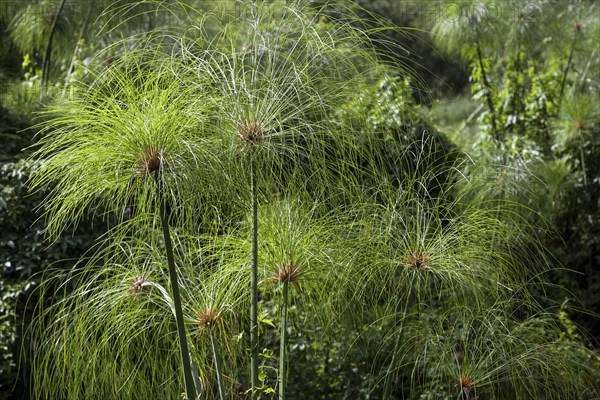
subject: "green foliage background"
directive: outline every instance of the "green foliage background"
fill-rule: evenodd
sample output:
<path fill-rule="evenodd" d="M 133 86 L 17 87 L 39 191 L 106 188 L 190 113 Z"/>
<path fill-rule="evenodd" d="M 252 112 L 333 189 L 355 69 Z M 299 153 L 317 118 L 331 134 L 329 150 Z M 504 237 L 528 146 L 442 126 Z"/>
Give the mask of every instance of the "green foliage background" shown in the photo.
<path fill-rule="evenodd" d="M 400 201 L 390 193 L 415 191 L 417 198 L 402 198 L 411 213 L 439 223 L 439 233 L 446 232 L 448 219 L 464 220 L 466 234 L 486 236 L 489 244 L 509 253 L 516 247 L 527 259 L 505 259 L 527 283 L 539 270 L 550 284 L 518 292 L 542 307 L 527 310 L 508 304 L 481 304 L 468 311 L 438 303 L 424 309 L 418 300 L 412 310 L 422 317 L 404 319 L 392 292 L 372 293 L 370 306 L 339 319 L 320 318 L 309 283 L 290 308 L 288 398 L 415 398 L 469 398 L 445 377 L 456 375 L 457 347 L 469 372 L 481 386 L 480 397 L 504 399 L 521 392 L 522 398 L 544 398 L 538 382 L 528 380 L 530 362 L 550 376 L 563 367 L 566 380 L 546 389 L 548 398 L 585 378 L 570 376 L 579 368 L 600 377 L 598 360 L 600 269 L 600 89 L 599 8 L 593 1 L 560 1 L 470 2 L 416 1 L 402 7 L 398 1 L 336 2 L 328 11 L 332 20 L 353 9 L 363 18 L 357 26 L 379 23 L 369 12 L 385 15 L 389 23 L 413 29 L 368 30 L 371 39 L 387 38 L 396 43 L 376 42 L 388 57 L 407 68 L 368 75 L 351 98 L 343 99 L 327 123 L 354 132 L 357 146 L 343 154 L 353 157 L 356 191 L 372 194 L 382 205 Z M 65 1 L 52 0 L 19 2 L 0 0 L 0 85 L 2 89 L 0 100 L 0 264 L 0 399 L 30 397 L 30 363 L 39 344 L 26 331 L 36 304 L 50 305 L 77 289 L 84 257 L 110 225 L 128 216 L 86 217 L 51 243 L 44 240 L 45 222 L 37 209 L 49 192 L 28 193 L 26 183 L 39 164 L 27 159 L 37 143 L 36 124 L 41 119 L 36 113 L 77 88 L 76 81 L 91 81 L 89 70 L 109 68 L 124 54 L 122 38 L 144 36 L 150 29 L 162 30 L 179 21 L 175 13 L 155 13 L 154 2 L 109 2 Z M 262 289 L 261 302 L 265 322 L 260 325 L 264 384 L 274 386 L 277 376 L 278 332 L 269 325 L 280 316 L 279 291 L 275 286 Z M 243 214 L 233 205 L 226 211 L 238 224 L 202 227 L 203 238 L 213 238 L 212 244 L 185 256 L 198 261 L 220 248 L 233 261 L 243 258 L 237 250 L 231 251 L 231 240 L 244 250 L 249 248 Z M 386 243 L 367 242 L 375 251 L 369 260 L 409 249 L 401 240 L 403 230 L 420 229 L 420 224 L 405 221 L 402 209 L 383 213 L 397 232 Z M 233 371 L 244 370 L 242 338 L 225 349 L 225 367 Z M 224 341 L 243 334 L 243 315 L 223 313 L 229 328 L 219 332 Z M 103 292 L 113 280 L 91 271 L 83 275 L 98 283 L 96 300 L 101 308 Z M 464 253 L 466 258 L 449 254 L 454 266 L 486 262 L 481 254 Z M 156 307 L 142 310 L 158 331 L 169 331 Z M 358 220 L 371 212 L 345 198 L 330 205 L 351 204 L 347 212 Z M 173 361 L 173 341 L 167 338 L 152 356 Z M 150 260 L 143 271 L 118 270 L 115 274 L 125 283 L 153 269 Z M 515 356 L 507 364 L 489 362 L 485 349 Z M 499 229 L 499 236 L 476 225 L 487 217 L 491 226 L 519 226 L 518 230 Z M 189 0 L 190 9 L 213 10 L 217 3 Z M 209 351 L 206 338 L 198 334 L 194 343 L 200 353 Z M 360 283 L 376 288 L 377 268 L 371 276 L 360 276 Z M 234 386 L 246 379 L 243 372 L 228 379 L 231 390 L 245 390 Z M 206 20 L 207 35 L 219 32 L 222 22 Z M 45 73 L 46 48 L 54 24 L 52 54 Z M 160 382 L 175 363 L 166 362 L 154 377 Z M 218 2 L 221 9 L 240 11 L 240 2 Z M 375 368 L 391 361 L 403 366 L 394 371 Z M 491 314 L 506 331 L 484 325 Z M 351 298 L 365 288 L 348 287 L 343 299 Z M 81 303 L 65 301 L 65 310 L 80 310 Z M 154 253 L 131 255 L 146 260 L 162 258 Z M 118 304 L 128 310 L 130 298 L 118 295 Z M 190 280 L 187 291 L 209 290 Z M 504 306 L 518 314 L 518 323 L 504 314 Z M 377 173 L 381 168 L 391 180 L 382 185 Z M 98 268 L 116 260 L 95 257 Z M 422 290 L 436 291 L 436 282 L 426 281 Z M 323 32 L 328 30 L 328 20 L 316 21 Z M 154 306 L 163 300 L 157 291 L 152 292 Z M 147 346 L 146 338 L 136 335 L 137 346 Z M 532 341 L 543 350 L 534 353 L 527 347 Z M 471 353 L 460 344 L 476 342 Z M 422 354 L 411 351 L 411 345 L 428 350 Z M 451 284 L 461 287 L 463 277 L 455 277 Z M 225 262 L 208 257 L 210 267 Z M 43 279 L 50 285 L 36 292 Z M 71 279 L 68 287 L 61 286 L 64 277 Z M 163 277 L 156 277 L 157 284 L 167 285 Z M 234 309 L 238 304 L 223 304 L 224 309 Z M 62 288 L 55 299 L 52 287 Z M 592 390 L 580 395 L 594 398 Z M 421 237 L 428 244 L 429 231 Z M 332 230 L 336 238 L 345 232 Z M 181 244 L 189 239 L 181 232 Z M 130 313 L 133 322 L 140 314 Z"/>

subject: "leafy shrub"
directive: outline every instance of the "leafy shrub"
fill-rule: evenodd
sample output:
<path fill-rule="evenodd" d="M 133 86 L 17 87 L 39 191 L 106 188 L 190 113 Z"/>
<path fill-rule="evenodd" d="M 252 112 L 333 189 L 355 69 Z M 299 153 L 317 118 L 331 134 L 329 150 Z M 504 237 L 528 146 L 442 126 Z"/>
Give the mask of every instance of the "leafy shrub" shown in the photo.
<path fill-rule="evenodd" d="M 2 272 L 0 276 L 0 342 L 2 357 L 0 361 L 0 398 L 26 398 L 30 350 L 34 343 L 24 336 L 37 298 L 31 296 L 42 279 L 41 273 L 51 266 L 58 268 L 68 268 L 76 262 L 91 245 L 98 233 L 88 222 L 81 224 L 74 235 L 64 235 L 51 246 L 44 240 L 44 222 L 33 212 L 46 194 L 29 195 L 26 184 L 32 169 L 36 168 L 36 163 L 21 161 L 5 162 L 0 167 L 0 248 Z M 26 354 L 19 365 L 21 350 Z"/>

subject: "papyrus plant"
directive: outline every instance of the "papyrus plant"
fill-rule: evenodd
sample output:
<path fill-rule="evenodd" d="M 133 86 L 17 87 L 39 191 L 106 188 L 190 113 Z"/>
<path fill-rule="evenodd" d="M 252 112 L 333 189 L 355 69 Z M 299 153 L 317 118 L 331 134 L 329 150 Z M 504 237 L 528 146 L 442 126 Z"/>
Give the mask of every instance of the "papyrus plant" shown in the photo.
<path fill-rule="evenodd" d="M 199 29 L 188 32 L 181 51 L 184 62 L 192 67 L 198 78 L 189 80 L 191 87 L 197 87 L 196 81 L 208 80 L 219 97 L 219 112 L 212 113 L 201 137 L 219 155 L 229 178 L 228 182 L 238 195 L 238 203 L 244 210 L 251 210 L 252 222 L 250 333 L 251 365 L 251 388 L 258 388 L 258 308 L 259 218 L 258 213 L 259 205 L 273 196 L 289 196 L 292 181 L 304 183 L 295 187 L 319 196 L 326 190 L 333 176 L 343 173 L 345 167 L 339 163 L 342 153 L 352 146 L 353 137 L 331 125 L 330 120 L 334 111 L 372 75 L 376 73 L 380 65 L 377 53 L 360 28 L 349 23 L 357 21 L 355 16 L 349 15 L 349 20 L 330 21 L 322 26 L 314 22 L 320 18 L 327 19 L 325 9 L 311 8 L 301 2 L 290 4 L 241 4 L 238 15 L 204 16 L 210 30 Z"/>
<path fill-rule="evenodd" d="M 292 328 L 292 321 L 288 321 L 288 310 L 291 304 L 309 311 L 325 325 L 338 318 L 338 312 L 341 304 L 348 305 L 341 298 L 336 298 L 336 294 L 344 294 L 343 270 L 349 266 L 339 254 L 341 250 L 337 247 L 337 234 L 341 227 L 336 219 L 337 213 L 321 214 L 316 204 L 309 208 L 299 197 L 294 199 L 276 200 L 259 208 L 258 216 L 261 222 L 258 233 L 262 239 L 259 249 L 259 290 L 263 304 L 268 303 L 275 304 L 276 314 L 269 318 L 279 315 L 279 358 L 277 366 L 277 391 L 279 398 L 286 398 L 287 364 L 295 361 L 287 359 L 288 338 Z M 247 264 L 248 254 L 251 250 L 252 239 L 250 217 L 247 223 L 242 225 L 236 230 L 215 238 L 210 245 L 210 253 L 214 253 L 221 261 L 222 271 L 236 281 L 240 275 L 240 265 Z"/>
<path fill-rule="evenodd" d="M 357 309 L 357 318 L 366 312 L 374 314 L 374 325 L 384 327 L 384 337 L 376 365 L 384 367 L 385 375 L 372 383 L 374 389 L 382 387 L 386 398 L 426 396 L 437 396 L 445 390 L 460 399 L 474 398 L 484 392 L 495 398 L 536 398 L 546 388 L 548 398 L 575 398 L 586 390 L 591 397 L 595 364 L 592 353 L 582 345 L 569 341 L 561 343 L 562 329 L 552 314 L 543 311 L 536 296 L 544 292 L 544 273 L 553 267 L 542 246 L 533 235 L 532 210 L 505 198 L 495 199 L 488 207 L 482 199 L 492 197 L 482 189 L 497 190 L 494 185 L 481 185 L 482 176 L 470 161 L 448 166 L 448 185 L 437 181 L 437 175 L 426 174 L 391 186 L 385 178 L 374 190 L 375 199 L 358 205 L 348 232 L 348 241 L 368 245 L 356 249 L 349 277 L 345 279 L 348 289 L 354 291 L 355 303 L 367 308 Z M 446 189 L 434 196 L 427 189 L 439 185 Z M 577 349 L 575 354 L 564 348 Z"/>
<path fill-rule="evenodd" d="M 212 156 L 194 134 L 202 126 L 197 110 L 211 108 L 210 97 L 199 99 L 172 74 L 172 64 L 162 62 L 154 53 L 154 60 L 134 51 L 124 55 L 122 60 L 99 72 L 73 96 L 48 112 L 39 143 L 41 147 L 33 156 L 43 161 L 38 173 L 31 179 L 32 188 L 54 187 L 44 207 L 48 220 L 47 230 L 50 236 L 56 236 L 67 224 L 77 222 L 86 212 L 101 213 L 104 218 L 117 224 L 111 234 L 118 237 L 131 229 L 142 229 L 142 225 L 152 227 L 161 226 L 169 271 L 171 293 L 179 338 L 186 389 L 189 399 L 196 398 L 189 357 L 170 227 L 195 217 L 204 208 L 203 199 L 194 186 L 211 187 L 217 179 L 216 163 L 208 161 Z M 203 171 L 204 175 L 196 174 L 197 169 Z M 127 223 L 123 223 L 125 218 L 132 218 Z"/>
<path fill-rule="evenodd" d="M 114 225 L 110 240 L 116 242 L 135 231 L 150 234 L 154 228 L 161 226 L 170 280 L 170 296 L 176 321 L 187 397 L 194 398 L 200 387 L 192 373 L 178 279 L 177 250 L 173 242 L 173 228 L 193 230 L 198 225 L 222 216 L 222 209 L 235 211 L 236 207 L 251 210 L 252 227 L 250 339 L 252 392 L 258 387 L 258 312 L 257 295 L 258 273 L 258 210 L 260 200 L 285 192 L 291 179 L 304 182 L 304 188 L 318 195 L 324 188 L 331 170 L 340 173 L 331 156 L 346 148 L 343 134 L 328 126 L 328 117 L 359 83 L 365 81 L 378 65 L 378 59 L 363 31 L 342 18 L 323 27 L 315 23 L 325 12 L 299 4 L 281 7 L 249 3 L 236 10 L 239 14 L 201 14 L 182 4 L 162 8 L 170 14 L 183 11 L 182 21 L 188 24 L 181 29 L 126 39 L 110 47 L 111 51 L 121 47 L 128 49 L 106 68 L 88 72 L 85 82 L 78 85 L 73 95 L 47 113 L 41 127 L 40 149 L 33 156 L 44 163 L 30 183 L 35 188 L 53 187 L 45 206 L 49 235 L 55 238 L 68 224 L 76 223 L 88 212 L 99 213 Z M 145 276 L 132 277 L 133 293 L 146 287 Z"/>
<path fill-rule="evenodd" d="M 422 168 L 417 154 L 428 148 L 410 147 L 399 159 L 385 160 L 375 151 L 385 145 L 357 127 L 330 123 L 338 108 L 385 69 L 367 36 L 367 26 L 341 7 L 310 8 L 306 4 L 262 3 L 240 3 L 234 12 L 201 13 L 180 3 L 163 5 L 168 13 L 184 12 L 181 27 L 123 40 L 112 47 L 128 49 L 106 69 L 91 72 L 70 97 L 46 115 L 36 157 L 43 163 L 31 186 L 54 188 L 45 206 L 51 237 L 89 212 L 102 215 L 111 225 L 103 247 L 88 266 L 50 281 L 42 290 L 58 285 L 64 298 L 52 306 L 42 307 L 32 332 L 39 339 L 32 394 L 42 398 L 124 397 L 129 398 L 178 398 L 184 386 L 189 400 L 199 394 L 228 399 L 240 386 L 254 397 L 267 390 L 259 380 L 259 296 L 280 297 L 273 287 L 281 288 L 279 398 L 286 397 L 286 349 L 289 303 L 314 306 L 314 316 L 349 323 L 369 317 L 388 326 L 375 367 L 383 365 L 383 379 L 371 382 L 389 397 L 398 395 L 398 380 L 415 377 L 402 394 L 412 398 L 421 394 L 419 382 L 440 377 L 447 370 L 460 396 L 470 396 L 483 387 L 510 392 L 520 383 L 514 375 L 500 375 L 478 358 L 519 354 L 508 342 L 528 320 L 523 314 L 537 312 L 530 290 L 541 272 L 528 264 L 531 257 L 545 261 L 535 240 L 529 240 L 520 209 L 505 199 L 485 208 L 462 164 Z M 499 327 L 501 344 L 470 355 L 479 371 L 471 372 L 463 359 L 459 373 L 448 367 L 449 346 L 418 339 L 418 332 L 436 332 L 437 336 L 456 334 L 461 319 L 471 326 Z M 391 177 L 379 170 L 387 162 L 396 163 L 407 171 Z M 547 369 L 539 383 L 558 378 L 555 369 Z M 540 338 L 524 330 L 522 343 L 536 343 Z M 524 371 L 537 365 L 528 357 L 520 357 Z M 363 170 L 371 176 L 361 181 L 350 173 Z M 465 330 L 467 337 L 479 351 L 478 339 Z M 472 309 L 473 319 L 458 312 L 467 306 Z M 423 359 L 430 363 L 430 376 L 422 369 Z M 514 379 L 516 384 L 502 386 L 502 379 Z M 245 359 L 250 358 L 250 373 L 245 372 Z M 569 394 L 575 385 L 571 382 L 563 393 Z M 244 333 L 249 333 L 249 346 L 244 345 Z M 447 319 L 439 329 L 435 320 Z"/>

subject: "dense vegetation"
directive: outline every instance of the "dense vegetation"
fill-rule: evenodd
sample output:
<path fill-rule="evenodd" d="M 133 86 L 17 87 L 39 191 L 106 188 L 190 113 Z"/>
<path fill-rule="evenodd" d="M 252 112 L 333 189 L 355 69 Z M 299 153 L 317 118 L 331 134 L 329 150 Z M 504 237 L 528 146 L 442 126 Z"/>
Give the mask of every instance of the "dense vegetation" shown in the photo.
<path fill-rule="evenodd" d="M 591 399 L 600 397 L 599 305 L 600 219 L 600 17 L 594 1 L 443 2 L 434 0 L 333 2 L 253 1 L 186 2 L 49 0 L 19 2 L 0 0 L 0 87 L 0 163 L 0 263 L 0 398 L 199 398 L 440 399 Z"/>

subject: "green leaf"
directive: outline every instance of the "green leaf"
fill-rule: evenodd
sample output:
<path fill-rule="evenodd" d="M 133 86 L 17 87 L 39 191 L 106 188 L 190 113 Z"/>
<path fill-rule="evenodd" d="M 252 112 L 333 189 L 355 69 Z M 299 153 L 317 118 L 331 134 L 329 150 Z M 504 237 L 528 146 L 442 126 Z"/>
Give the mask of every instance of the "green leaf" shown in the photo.
<path fill-rule="evenodd" d="M 268 377 L 268 374 L 263 371 L 261 372 L 260 372 L 258 377 L 260 382 L 264 383 Z"/>
<path fill-rule="evenodd" d="M 261 313 L 258 317 L 258 321 L 261 323 L 269 325 L 274 328 L 276 327 L 272 321 L 267 318 L 268 314 L 268 313 L 264 312 L 266 313 Z"/>

